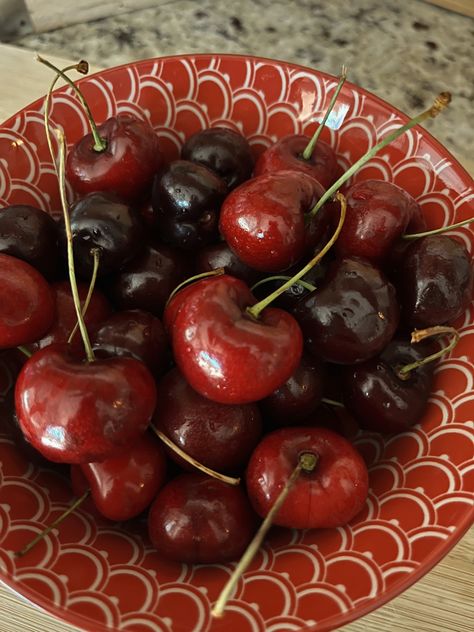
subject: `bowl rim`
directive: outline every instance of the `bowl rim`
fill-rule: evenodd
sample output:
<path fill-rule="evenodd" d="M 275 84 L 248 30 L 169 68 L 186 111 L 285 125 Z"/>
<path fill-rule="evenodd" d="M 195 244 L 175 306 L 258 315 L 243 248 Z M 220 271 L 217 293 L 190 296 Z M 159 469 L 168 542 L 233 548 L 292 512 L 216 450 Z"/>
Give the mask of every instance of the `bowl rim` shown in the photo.
<path fill-rule="evenodd" d="M 340 627 L 365 616 L 401 594 L 427 574 L 451 551 L 474 524 L 474 501 L 472 506 L 448 538 L 435 548 L 433 554 L 424 558 L 424 563 L 409 573 L 405 579 L 398 582 L 391 588 L 368 599 L 359 607 L 355 607 L 344 614 L 336 614 L 319 623 L 304 628 L 305 632 L 329 632 L 335 629 L 333 625 Z M 135 60 L 100 70 L 79 78 L 74 82 L 80 85 L 98 77 L 102 78 L 121 70 L 140 65 L 178 60 L 202 60 L 214 58 L 242 61 L 251 61 L 283 66 L 291 70 L 302 71 L 319 76 L 327 80 L 337 81 L 337 77 L 328 73 L 299 64 L 283 60 L 252 55 L 225 53 L 186 53 L 163 56 L 159 56 Z M 111 632 L 112 628 L 66 608 L 55 604 L 29 587 L 22 587 L 22 592 L 17 592 L 18 585 L 13 576 L 6 574 L 0 570 L 0 582 L 8 587 L 16 595 L 60 620 L 90 632 Z M 448 149 L 443 146 L 440 141 L 421 125 L 416 125 L 413 129 L 421 131 L 438 152 L 450 159 L 451 165 L 461 177 L 467 188 L 474 189 L 474 179 L 467 170 Z M 352 87 L 358 92 L 400 117 L 403 122 L 408 121 L 410 117 L 390 103 L 366 89 L 350 81 L 346 81 L 346 87 Z M 44 94 L 23 107 L 0 124 L 0 128 L 10 126 L 19 114 L 26 110 L 33 109 L 37 110 L 45 98 Z M 54 90 L 53 95 L 66 91 L 69 87 L 65 85 Z"/>

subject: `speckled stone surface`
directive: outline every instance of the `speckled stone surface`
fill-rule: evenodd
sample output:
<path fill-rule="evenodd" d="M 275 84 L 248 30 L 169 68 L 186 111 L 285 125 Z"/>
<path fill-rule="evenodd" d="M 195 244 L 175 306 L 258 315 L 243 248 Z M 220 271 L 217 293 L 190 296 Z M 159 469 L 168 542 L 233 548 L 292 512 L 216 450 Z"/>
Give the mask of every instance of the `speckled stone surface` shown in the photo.
<path fill-rule="evenodd" d="M 470 156 L 474 149 L 474 126 L 472 122 L 474 98 L 474 20 L 418 0 L 319 0 L 199 0 L 179 0 L 168 2 L 161 0 L 156 7 L 36 35 L 30 34 L 17 37 L 13 43 L 45 53 L 49 52 L 76 58 L 86 58 L 96 65 L 111 66 L 141 58 L 179 53 L 208 52 L 246 53 L 296 62 L 338 75 L 342 62 L 349 66 L 349 79 L 375 93 L 409 114 L 417 113 L 429 105 L 439 90 L 450 90 L 453 95 L 453 102 L 449 112 L 425 125 L 455 155 Z"/>

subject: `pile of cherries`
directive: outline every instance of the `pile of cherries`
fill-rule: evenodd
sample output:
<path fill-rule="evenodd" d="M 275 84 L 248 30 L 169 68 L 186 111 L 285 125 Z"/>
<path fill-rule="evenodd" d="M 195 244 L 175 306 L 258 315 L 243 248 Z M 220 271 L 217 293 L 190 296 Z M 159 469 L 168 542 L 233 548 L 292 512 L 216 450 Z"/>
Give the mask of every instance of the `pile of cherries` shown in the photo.
<path fill-rule="evenodd" d="M 257 547 L 270 523 L 293 528 L 337 527 L 353 519 L 365 504 L 369 477 L 363 460 L 348 439 L 347 416 L 362 428 L 389 434 L 405 430 L 420 420 L 430 394 L 436 358 L 441 354 L 432 336 L 451 334 L 455 345 L 458 333 L 450 326 L 463 312 L 472 297 L 473 269 L 471 257 L 461 241 L 443 234 L 418 234 L 426 228 L 419 205 L 406 191 L 386 181 L 368 180 L 340 189 L 337 157 L 329 144 L 302 136 L 283 137 L 255 160 L 245 137 L 222 126 L 198 132 L 185 142 L 180 159 L 166 164 L 160 151 L 160 140 L 149 124 L 130 115 L 117 114 L 73 145 L 59 177 L 63 194 L 65 177 L 77 196 L 60 223 L 38 208 L 12 205 L 0 211 L 0 353 L 21 365 L 11 401 L 3 404 L 2 420 L 32 457 L 70 465 L 73 491 L 81 500 L 90 494 L 97 510 L 112 521 L 127 520 L 148 510 L 149 537 L 159 552 L 175 561 L 213 563 L 239 558 L 252 540 Z M 259 517 L 268 519 L 266 527 L 255 536 Z M 17 347 L 29 358 L 19 363 Z"/>

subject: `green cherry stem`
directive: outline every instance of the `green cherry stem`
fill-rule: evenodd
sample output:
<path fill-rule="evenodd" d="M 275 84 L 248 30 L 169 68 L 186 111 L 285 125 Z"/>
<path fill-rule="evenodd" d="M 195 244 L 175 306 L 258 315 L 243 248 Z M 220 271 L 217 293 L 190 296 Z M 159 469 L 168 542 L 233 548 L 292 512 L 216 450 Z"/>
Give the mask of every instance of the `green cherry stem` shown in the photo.
<path fill-rule="evenodd" d="M 333 235 L 326 245 L 296 274 L 267 297 L 252 306 L 247 308 L 247 313 L 256 320 L 260 314 L 268 305 L 282 294 L 296 282 L 306 275 L 325 255 L 333 245 L 337 239 L 343 226 L 346 214 L 346 200 L 343 194 L 338 192 L 335 197 L 340 203 L 341 206 L 339 222 L 337 227 Z"/>
<path fill-rule="evenodd" d="M 22 550 L 15 552 L 15 557 L 22 557 L 28 553 L 31 550 L 54 529 L 60 525 L 63 521 L 81 505 L 90 494 L 90 490 L 87 490 L 84 494 L 74 501 L 74 503 L 51 524 L 28 543 Z"/>
<path fill-rule="evenodd" d="M 333 109 L 340 92 L 346 80 L 347 74 L 347 68 L 343 65 L 341 69 L 341 74 L 335 91 L 332 97 L 323 119 L 303 152 L 302 157 L 305 160 L 310 160 L 314 150 L 315 146 L 324 127 L 325 126 L 330 114 Z"/>
<path fill-rule="evenodd" d="M 319 460 L 317 455 L 309 452 L 303 452 L 300 456 L 298 462 L 267 515 L 261 524 L 259 528 L 220 594 L 211 612 L 212 617 L 220 617 L 223 615 L 226 605 L 240 578 L 250 564 L 261 545 L 277 514 L 302 471 L 310 474 L 315 468 Z"/>
<path fill-rule="evenodd" d="M 336 400 L 331 399 L 327 398 L 322 398 L 320 402 L 325 403 L 331 406 L 341 408 L 345 408 L 345 406 L 343 403 Z"/>
<path fill-rule="evenodd" d="M 106 150 L 107 146 L 106 140 L 100 136 L 97 126 L 94 120 L 90 109 L 81 91 L 65 72 L 55 66 L 54 64 L 38 55 L 37 60 L 52 70 L 70 85 L 70 86 L 74 91 L 77 97 L 81 103 L 87 115 L 91 128 L 91 130 L 94 140 L 93 150 L 97 152 L 102 152 Z M 79 62 L 83 64 L 87 62 Z"/>
<path fill-rule="evenodd" d="M 90 250 L 94 260 L 93 265 L 93 270 L 91 280 L 89 285 L 88 292 L 86 299 L 82 308 L 82 316 L 85 317 L 95 288 L 99 266 L 100 260 L 100 251 L 97 247 Z M 74 337 L 77 331 L 79 326 L 78 320 L 70 334 L 67 342 L 70 343 Z"/>
<path fill-rule="evenodd" d="M 435 229 L 428 231 L 418 233 L 406 234 L 402 236 L 402 239 L 408 240 L 412 240 L 417 239 L 423 237 L 434 235 L 441 234 L 474 222 L 474 218 L 468 218 L 468 219 L 461 221 L 457 223 Z"/>
<path fill-rule="evenodd" d="M 251 289 L 252 292 L 257 288 L 268 282 L 275 280 L 279 280 L 286 281 L 291 280 L 291 277 L 283 275 L 277 275 L 268 277 L 259 281 L 252 286 Z M 294 284 L 300 285 L 304 288 L 310 291 L 314 291 L 317 287 L 308 282 L 303 280 L 298 280 L 293 283 Z"/>
<path fill-rule="evenodd" d="M 196 281 L 204 278 L 222 275 L 226 273 L 224 268 L 216 268 L 216 269 L 198 274 L 188 278 L 183 281 L 177 286 L 173 290 L 169 296 L 166 304 L 168 304 L 175 295 L 184 287 L 195 282 Z"/>
<path fill-rule="evenodd" d="M 453 350 L 459 341 L 460 337 L 459 333 L 455 328 L 448 326 L 436 326 L 425 329 L 413 331 L 411 337 L 411 343 L 417 343 L 429 337 L 447 335 L 452 336 L 451 342 L 437 352 L 417 361 L 398 368 L 397 373 L 401 379 L 408 379 L 411 372 L 412 371 L 418 368 L 436 360 Z"/>
<path fill-rule="evenodd" d="M 95 359 L 90 340 L 82 313 L 75 272 L 73 248 L 73 239 L 68 209 L 68 204 L 66 195 L 65 168 L 66 143 L 64 135 L 58 128 L 56 132 L 59 142 L 59 188 L 64 219 L 67 243 L 67 249 L 68 269 L 72 295 L 79 327 L 83 340 L 87 359 L 90 363 Z"/>
<path fill-rule="evenodd" d="M 373 147 L 357 161 L 327 190 L 308 214 L 309 217 L 314 216 L 318 211 L 340 188 L 355 172 L 382 149 L 395 140 L 407 131 L 429 118 L 434 118 L 448 106 L 451 100 L 451 96 L 449 92 L 441 92 L 438 96 L 430 108 L 412 119 L 402 126 L 387 136 Z"/>
<path fill-rule="evenodd" d="M 32 356 L 32 352 L 22 345 L 18 345 L 17 348 L 20 352 L 24 354 L 27 358 L 30 358 Z"/>

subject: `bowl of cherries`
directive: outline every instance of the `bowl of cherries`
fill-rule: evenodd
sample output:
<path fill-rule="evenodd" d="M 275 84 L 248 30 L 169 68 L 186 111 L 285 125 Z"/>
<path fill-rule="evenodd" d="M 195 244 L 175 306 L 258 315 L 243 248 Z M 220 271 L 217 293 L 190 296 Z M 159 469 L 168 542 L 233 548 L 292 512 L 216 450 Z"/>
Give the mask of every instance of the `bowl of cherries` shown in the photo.
<path fill-rule="evenodd" d="M 457 162 L 420 124 L 445 110 L 451 95 L 441 92 L 429 109 L 412 119 L 347 80 L 344 67 L 339 78 L 285 62 L 230 55 L 194 55 L 140 61 L 77 80 L 77 72 L 87 74 L 87 63 L 52 70 L 48 94 L 0 126 L 0 579 L 32 602 L 84 630 L 150 632 L 276 632 L 333 630 L 387 602 L 428 572 L 459 540 L 473 522 L 474 337 L 473 314 L 473 181 Z M 60 76 L 68 83 L 55 91 Z"/>

